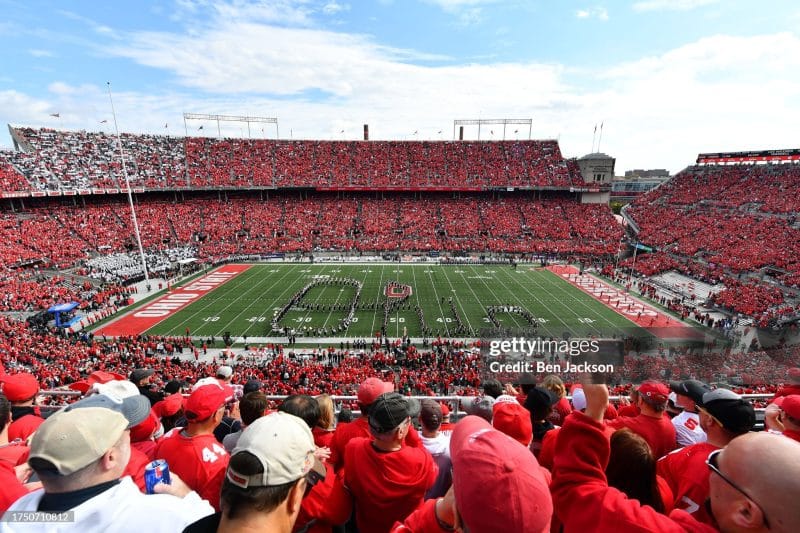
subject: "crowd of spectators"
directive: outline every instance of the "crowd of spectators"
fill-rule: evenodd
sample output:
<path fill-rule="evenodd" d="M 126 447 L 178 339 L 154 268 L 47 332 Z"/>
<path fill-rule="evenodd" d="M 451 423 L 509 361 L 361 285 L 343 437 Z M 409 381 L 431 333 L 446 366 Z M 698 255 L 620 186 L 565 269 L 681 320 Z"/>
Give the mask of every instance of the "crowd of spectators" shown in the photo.
<path fill-rule="evenodd" d="M 798 312 L 794 305 L 785 305 L 786 291 L 756 279 L 748 279 L 748 274 L 757 273 L 759 278 L 766 272 L 776 281 L 788 287 L 796 287 L 800 276 L 800 231 L 797 227 L 796 216 L 800 208 L 794 191 L 800 183 L 800 168 L 793 164 L 762 165 L 698 166 L 688 168 L 666 183 L 642 196 L 627 209 L 640 229 L 638 236 L 640 241 L 659 250 L 655 253 L 639 255 L 634 268 L 640 275 L 649 276 L 668 270 L 675 270 L 712 284 L 722 283 L 726 288 L 714 298 L 713 303 L 727 310 L 753 317 L 758 324 L 765 326 L 779 318 Z M 629 258 L 620 264 L 624 267 L 633 267 L 633 260 Z"/>
<path fill-rule="evenodd" d="M 468 141 L 334 141 L 235 139 L 122 134 L 122 148 L 126 158 L 126 169 L 131 186 L 149 189 L 182 189 L 268 187 L 330 187 L 442 189 L 516 187 L 542 187 L 569 188 L 580 175 L 563 157 L 556 141 L 506 141 L 490 142 Z M 103 132 L 67 131 L 22 127 L 12 129 L 24 153 L 3 153 L 0 157 L 2 190 L 80 190 L 125 188 L 125 181 L 116 138 Z"/>
<path fill-rule="evenodd" d="M 356 354 L 333 349 L 301 361 L 271 345 L 272 357 L 258 366 L 177 360 L 172 354 L 192 345 L 190 338 L 123 338 L 108 342 L 85 338 L 39 340 L 1 316 L 3 366 L 0 373 L 0 477 L 4 484 L 0 511 L 74 511 L 74 529 L 100 525 L 107 531 L 124 530 L 133 523 L 159 531 L 241 530 L 249 525 L 289 533 L 293 526 L 326 532 L 352 518 L 359 531 L 450 531 L 456 523 L 473 530 L 538 531 L 585 529 L 608 531 L 670 530 L 736 531 L 723 521 L 739 512 L 738 522 L 781 524 L 780 531 L 793 531 L 800 522 L 796 506 L 800 424 L 800 368 L 786 369 L 799 354 L 785 349 L 774 362 L 780 373 L 756 376 L 769 381 L 733 390 L 716 387 L 718 375 L 704 375 L 705 366 L 719 373 L 726 365 L 755 364 L 750 356 L 710 353 L 643 358 L 627 368 L 646 377 L 612 386 L 571 383 L 553 375 L 521 388 L 478 377 L 476 348 L 438 338 L 432 351 L 411 351 L 403 364 L 378 348 Z M 67 404 L 41 405 L 39 388 L 63 384 L 78 392 Z M 156 487 L 146 479 L 145 465 L 156 459 L 168 462 L 171 479 Z M 355 395 L 353 405 L 339 405 L 341 418 L 334 427 L 332 405 L 320 392 Z M 408 395 L 452 394 L 475 396 L 446 404 L 408 399 Z M 768 404 L 765 432 L 755 433 L 756 407 Z M 774 394 L 756 404 L 739 395 L 753 392 Z M 460 383 L 435 381 L 441 372 L 464 378 Z M 2 531 L 39 529 L 3 521 Z M 450 420 L 450 407 L 466 410 L 468 416 Z M 768 454 L 766 463 L 750 469 L 748 461 Z M 344 414 L 352 406 L 362 414 L 354 422 Z M 266 394 L 288 395 L 283 401 L 268 401 Z M 609 402 L 609 395 L 624 396 L 615 406 Z M 679 435 L 692 440 L 679 449 Z M 763 365 L 770 357 L 761 353 L 756 363 Z M 695 505 L 710 497 L 717 505 Z M 319 376 L 320 366 L 330 383 Z"/>
<path fill-rule="evenodd" d="M 623 231 L 603 206 L 556 198 L 533 201 L 513 196 L 496 200 L 480 196 L 468 196 L 463 198 L 394 196 L 386 198 L 354 197 L 336 197 L 319 194 L 300 199 L 283 195 L 268 198 L 240 197 L 224 199 L 198 198 L 178 202 L 142 197 L 136 205 L 142 243 L 146 251 L 154 254 L 151 267 L 164 263 L 159 257 L 181 258 L 194 252 L 200 260 L 218 259 L 235 254 L 255 254 L 269 252 L 358 251 L 477 251 L 608 256 L 616 252 Z M 8 264 L 39 264 L 64 268 L 79 263 L 102 276 L 105 269 L 86 263 L 92 255 L 122 253 L 136 249 L 127 204 L 121 199 L 114 201 L 106 200 L 80 207 L 49 205 L 0 215 L 0 254 Z M 186 250 L 178 257 L 169 250 Z"/>

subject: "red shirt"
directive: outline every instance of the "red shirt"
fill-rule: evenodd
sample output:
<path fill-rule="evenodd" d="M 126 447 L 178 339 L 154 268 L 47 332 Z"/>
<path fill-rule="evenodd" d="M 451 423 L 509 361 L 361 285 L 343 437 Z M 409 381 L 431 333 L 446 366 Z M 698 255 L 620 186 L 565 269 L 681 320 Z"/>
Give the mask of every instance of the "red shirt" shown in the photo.
<path fill-rule="evenodd" d="M 3 489 L 0 493 L 0 515 L 4 512 L 17 500 L 28 493 L 24 486 L 18 480 L 13 466 L 0 460 L 0 485 Z"/>
<path fill-rule="evenodd" d="M 657 464 L 658 474 L 663 477 L 672 490 L 674 497 L 674 507 L 685 511 L 701 522 L 713 525 L 712 519 L 707 512 L 704 504 L 709 495 L 709 472 L 705 462 L 711 452 L 719 448 L 715 445 L 707 443 L 699 443 L 676 450 L 659 460 Z"/>
<path fill-rule="evenodd" d="M 616 533 L 622 531 L 694 532 L 707 533 L 716 532 L 716 529 L 697 521 L 684 511 L 674 510 L 668 516 L 659 513 L 649 506 L 643 506 L 637 501 L 629 498 L 619 490 L 608 486 L 604 471 L 610 456 L 610 443 L 603 430 L 602 426 L 582 413 L 576 412 L 568 416 L 561 430 L 561 438 L 572 445 L 557 448 L 554 460 L 554 473 L 551 487 L 554 508 L 566 531 L 590 531 L 600 533 Z"/>
<path fill-rule="evenodd" d="M 44 421 L 44 419 L 33 414 L 27 414 L 14 421 L 9 425 L 8 434 L 9 441 L 20 439 L 25 442 L 38 428 Z"/>
<path fill-rule="evenodd" d="M 154 457 L 167 460 L 170 471 L 174 472 L 191 488 L 207 501 L 218 511 L 220 510 L 220 493 L 229 459 L 229 455 L 212 433 L 187 438 L 178 427 L 159 441 Z"/>
<path fill-rule="evenodd" d="M 131 449 L 131 457 L 123 473 L 123 476 L 130 476 L 141 492 L 145 493 L 146 484 L 145 486 L 144 474 L 145 468 L 152 460 L 144 453 L 132 446 Z"/>
<path fill-rule="evenodd" d="M 335 430 L 327 430 L 316 426 L 312 429 L 312 433 L 316 446 L 321 447 L 330 447 L 334 436 Z"/>
<path fill-rule="evenodd" d="M 790 438 L 796 441 L 800 442 L 800 432 L 793 430 L 786 430 L 781 434 L 786 437 Z"/>
<path fill-rule="evenodd" d="M 360 533 L 384 533 L 390 530 L 394 523 L 404 519 L 422 503 L 425 492 L 434 484 L 438 471 L 429 452 L 423 448 L 404 446 L 400 450 L 392 452 L 377 451 L 370 438 L 353 439 L 347 446 L 345 452 L 345 483 L 353 495 L 355 506 L 356 523 Z"/>
<path fill-rule="evenodd" d="M 639 415 L 641 411 L 636 405 L 628 404 L 630 405 L 621 406 L 617 411 L 619 417 L 634 417 Z"/>
<path fill-rule="evenodd" d="M 639 416 L 633 417 L 619 417 L 608 422 L 609 426 L 615 429 L 628 428 L 644 438 L 649 445 L 656 459 L 662 457 L 676 448 L 676 432 L 671 420 L 666 414 L 657 418 L 641 414 Z"/>
<path fill-rule="evenodd" d="M 0 462 L 6 462 L 12 466 L 16 466 L 25 463 L 29 454 L 29 447 L 22 441 L 12 441 L 5 445 L 0 445 Z"/>

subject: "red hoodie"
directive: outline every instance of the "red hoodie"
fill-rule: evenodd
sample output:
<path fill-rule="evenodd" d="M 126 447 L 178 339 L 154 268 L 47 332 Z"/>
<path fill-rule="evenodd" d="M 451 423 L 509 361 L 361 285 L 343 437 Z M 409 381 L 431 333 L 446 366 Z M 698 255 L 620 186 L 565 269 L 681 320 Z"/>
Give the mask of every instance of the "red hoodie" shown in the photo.
<path fill-rule="evenodd" d="M 609 426 L 615 429 L 628 428 L 642 437 L 649 445 L 655 458 L 658 459 L 677 448 L 676 432 L 670 418 L 665 414 L 658 418 L 640 414 L 639 416 L 633 417 L 619 417 L 608 422 Z"/>
<path fill-rule="evenodd" d="M 551 486 L 554 508 L 566 531 L 590 531 L 598 533 L 615 533 L 655 531 L 667 533 L 687 531 L 705 533 L 717 532 L 714 528 L 697 521 L 684 511 L 674 510 L 668 516 L 659 513 L 649 506 L 643 506 L 637 501 L 629 498 L 619 490 L 609 487 L 604 472 L 610 456 L 610 443 L 604 432 L 603 426 L 580 412 L 574 412 L 566 420 L 558 438 L 571 444 L 557 449 L 554 460 L 553 482 Z"/>
<path fill-rule="evenodd" d="M 301 508 L 292 531 L 304 530 L 308 533 L 330 533 L 334 525 L 344 524 L 350 516 L 352 511 L 352 499 L 350 495 L 343 487 L 343 470 L 337 476 L 330 465 L 326 465 L 326 478 L 315 485 L 302 500 Z"/>
<path fill-rule="evenodd" d="M 352 493 L 355 504 L 356 523 L 360 533 L 387 533 L 396 521 L 401 521 L 421 504 L 425 493 L 435 482 L 438 470 L 429 452 L 423 448 L 405 446 L 395 452 L 385 452 L 377 450 L 373 445 L 371 439 L 362 438 L 352 440 L 347 446 L 345 452 L 345 483 Z"/>

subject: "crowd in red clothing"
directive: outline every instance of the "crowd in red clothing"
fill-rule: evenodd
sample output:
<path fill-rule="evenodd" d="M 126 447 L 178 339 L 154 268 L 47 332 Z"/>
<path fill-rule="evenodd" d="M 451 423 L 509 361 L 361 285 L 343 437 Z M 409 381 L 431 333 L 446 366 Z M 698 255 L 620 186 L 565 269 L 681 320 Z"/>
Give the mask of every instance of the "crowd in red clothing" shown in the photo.
<path fill-rule="evenodd" d="M 335 197 L 322 194 L 300 200 L 282 195 L 266 198 L 247 196 L 221 201 L 215 197 L 169 202 L 154 198 L 141 198 L 137 204 L 137 215 L 143 247 L 153 251 L 180 246 L 193 246 L 200 260 L 218 259 L 235 254 L 256 254 L 268 252 L 357 251 L 488 251 L 492 252 L 609 255 L 616 251 L 622 230 L 606 207 L 556 198 L 533 201 L 515 196 L 494 200 L 481 196 L 454 198 L 431 196 L 420 198 L 394 196 L 382 199 L 363 197 Z M 101 201 L 81 207 L 46 205 L 15 213 L 3 213 L 0 218 L 0 255 L 8 264 L 39 263 L 45 266 L 67 267 L 95 253 L 124 252 L 134 247 L 127 205 L 120 199 Z"/>
<path fill-rule="evenodd" d="M 122 148 L 128 159 L 127 171 L 131 186 L 149 189 L 275 187 L 333 187 L 441 189 L 548 186 L 568 189 L 580 175 L 563 159 L 557 141 L 506 141 L 490 142 L 468 141 L 318 141 L 292 140 L 185 138 L 164 136 L 122 134 Z M 22 158 L 5 152 L 1 160 L 15 163 L 15 168 L 3 167 L 2 190 L 80 190 L 125 188 L 125 183 L 116 138 L 103 132 L 63 131 L 48 129 L 16 128 L 12 131 L 27 152 Z"/>

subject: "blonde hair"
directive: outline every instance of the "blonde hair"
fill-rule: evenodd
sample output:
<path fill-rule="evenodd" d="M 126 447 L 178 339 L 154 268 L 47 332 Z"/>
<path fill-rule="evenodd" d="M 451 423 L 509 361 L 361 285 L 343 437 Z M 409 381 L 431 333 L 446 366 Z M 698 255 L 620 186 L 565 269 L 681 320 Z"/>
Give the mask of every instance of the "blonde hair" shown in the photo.
<path fill-rule="evenodd" d="M 561 379 L 556 375 L 549 375 L 544 378 L 542 383 L 543 387 L 550 391 L 554 393 L 560 398 L 565 397 L 566 393 L 566 389 Z"/>
<path fill-rule="evenodd" d="M 323 394 L 315 397 L 320 409 L 320 416 L 317 425 L 324 429 L 332 429 L 334 420 L 334 405 L 331 396 L 327 394 Z"/>

